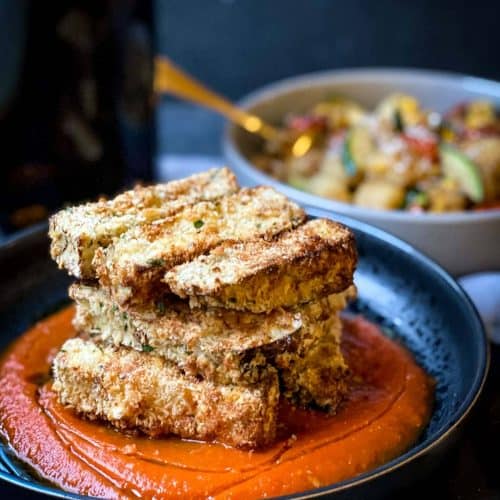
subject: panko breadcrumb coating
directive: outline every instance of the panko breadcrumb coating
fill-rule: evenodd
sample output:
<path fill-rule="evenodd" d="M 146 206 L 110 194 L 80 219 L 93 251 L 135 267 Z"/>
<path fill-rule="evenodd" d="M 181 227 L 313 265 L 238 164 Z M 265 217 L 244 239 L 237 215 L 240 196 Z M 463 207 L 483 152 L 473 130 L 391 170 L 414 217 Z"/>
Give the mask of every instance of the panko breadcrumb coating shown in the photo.
<path fill-rule="evenodd" d="M 195 379 L 185 375 L 173 364 L 160 357 L 150 353 L 141 353 L 129 348 L 103 347 L 81 339 L 70 339 L 65 343 L 53 362 L 54 383 L 53 388 L 62 403 L 88 418 L 105 420 L 118 429 L 139 430 L 151 436 L 174 434 L 184 438 L 220 442 L 241 447 L 260 447 L 272 442 L 275 436 L 279 389 L 277 376 L 252 386 L 230 385 L 221 385 Z"/>
<path fill-rule="evenodd" d="M 342 225 L 325 219 L 314 219 L 295 229 L 285 232 L 270 240 L 258 239 L 219 246 L 209 253 L 174 268 L 166 274 L 165 280 L 172 292 L 183 298 L 189 298 L 192 306 L 215 306 L 257 312 L 268 312 L 278 307 L 288 307 L 309 302 L 333 293 L 341 292 L 351 285 L 357 257 L 352 233 Z"/>
<path fill-rule="evenodd" d="M 94 263 L 101 286 L 109 290 L 115 301 L 124 307 L 143 304 L 150 302 L 159 295 L 168 291 L 168 287 L 162 280 L 166 272 L 174 266 L 187 262 L 226 241 L 245 241 L 251 239 L 265 239 L 298 226 L 305 221 L 305 214 L 302 209 L 272 188 L 264 187 L 244 188 L 232 195 L 226 196 L 214 201 L 201 202 L 184 208 L 171 217 L 136 226 L 123 234 L 105 249 L 100 248 L 95 251 Z"/>
<path fill-rule="evenodd" d="M 343 225 L 321 218 L 308 221 L 304 210 L 271 187 L 239 188 L 233 174 L 228 169 L 216 169 L 179 181 L 126 192 L 109 201 L 101 201 L 67 209 L 53 216 L 50 223 L 51 253 L 57 264 L 81 280 L 70 287 L 70 295 L 77 304 L 73 323 L 79 336 L 66 342 L 53 361 L 53 388 L 62 404 L 88 418 L 102 420 L 119 429 L 141 431 L 151 436 L 174 435 L 184 438 L 220 442 L 237 447 L 258 448 L 270 444 L 276 436 L 279 398 L 285 398 L 297 405 L 335 411 L 345 395 L 349 373 L 340 349 L 341 335 L 340 312 L 356 294 L 352 279 L 357 259 L 354 235 Z"/>
<path fill-rule="evenodd" d="M 96 342 L 110 345 L 131 347 L 138 351 L 153 352 L 173 362 L 187 374 L 220 383 L 253 383 L 267 377 L 269 370 L 274 374 L 274 359 L 280 354 L 287 353 L 291 357 L 300 358 L 311 342 L 323 334 L 324 319 L 336 316 L 353 293 L 350 289 L 343 293 L 324 298 L 319 301 L 287 310 L 282 308 L 277 309 L 268 314 L 256 314 L 218 308 L 191 309 L 185 301 L 170 299 L 147 309 L 132 309 L 124 312 L 114 303 L 107 292 L 96 286 L 75 284 L 70 287 L 70 297 L 76 301 L 76 313 L 73 323 L 77 331 Z"/>
<path fill-rule="evenodd" d="M 75 277 L 89 279 L 95 278 L 93 259 L 95 252 L 98 248 L 105 248 L 111 244 L 113 239 L 139 224 L 146 223 L 173 215 L 182 208 L 197 202 L 216 199 L 236 192 L 240 188 L 233 173 L 227 168 L 214 169 L 179 180 L 147 187 L 139 187 L 121 194 L 109 201 L 103 200 L 71 207 L 60 211 L 49 219 L 49 236 L 51 240 L 51 255 L 58 265 Z"/>

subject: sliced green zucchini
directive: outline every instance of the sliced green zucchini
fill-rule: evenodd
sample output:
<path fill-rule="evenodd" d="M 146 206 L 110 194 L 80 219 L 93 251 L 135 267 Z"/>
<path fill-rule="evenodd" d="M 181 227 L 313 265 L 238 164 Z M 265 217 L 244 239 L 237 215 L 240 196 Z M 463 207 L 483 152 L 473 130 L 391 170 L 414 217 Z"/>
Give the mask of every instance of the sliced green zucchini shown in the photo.
<path fill-rule="evenodd" d="M 444 174 L 456 180 L 459 184 L 462 191 L 473 201 L 477 203 L 482 202 L 484 198 L 484 187 L 481 174 L 478 168 L 467 156 L 451 145 L 442 143 L 439 148 L 442 166 Z"/>
<path fill-rule="evenodd" d="M 349 176 L 354 176 L 362 170 L 367 158 L 374 151 L 374 144 L 370 132 L 364 127 L 358 126 L 350 129 L 347 133 L 342 152 L 342 162 L 345 169 Z"/>

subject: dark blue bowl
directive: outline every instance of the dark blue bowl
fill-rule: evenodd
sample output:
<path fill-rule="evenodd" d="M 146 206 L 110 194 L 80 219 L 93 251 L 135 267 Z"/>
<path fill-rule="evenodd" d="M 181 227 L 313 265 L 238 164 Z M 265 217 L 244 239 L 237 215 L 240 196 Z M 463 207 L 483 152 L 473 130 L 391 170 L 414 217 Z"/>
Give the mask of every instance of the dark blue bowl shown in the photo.
<path fill-rule="evenodd" d="M 430 423 L 420 440 L 406 453 L 380 467 L 349 480 L 296 495 L 290 498 L 309 498 L 336 494 L 334 498 L 383 498 L 394 490 L 426 476 L 435 468 L 458 436 L 465 420 L 479 396 L 486 378 L 489 361 L 488 343 L 480 320 L 472 304 L 457 283 L 437 265 L 402 241 L 382 231 L 356 221 L 341 217 L 334 217 L 354 230 L 360 259 L 355 279 L 360 297 L 351 308 L 368 316 L 380 324 L 388 335 L 401 341 L 412 351 L 417 360 L 436 380 L 436 403 Z M 49 260 L 48 251 L 47 227 L 43 226 L 28 232 L 0 247 L 0 272 L 3 279 L 0 288 L 0 348 L 4 347 L 37 320 L 67 302 L 67 286 L 71 280 Z M 36 492 L 63 498 L 82 498 L 47 485 L 14 459 L 5 445 L 0 454 L 0 478 Z M 310 216 L 332 217 L 319 210 L 310 210 Z"/>

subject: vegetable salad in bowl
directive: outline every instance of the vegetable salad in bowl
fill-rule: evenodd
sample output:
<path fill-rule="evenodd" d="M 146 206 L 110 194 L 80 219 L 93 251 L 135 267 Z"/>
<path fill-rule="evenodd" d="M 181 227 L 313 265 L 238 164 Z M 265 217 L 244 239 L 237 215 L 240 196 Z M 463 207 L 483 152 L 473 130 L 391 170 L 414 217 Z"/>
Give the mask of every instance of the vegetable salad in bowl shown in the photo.
<path fill-rule="evenodd" d="M 285 130 L 282 140 L 266 143 L 263 152 L 252 159 L 256 165 L 276 178 L 306 192 L 367 208 L 416 212 L 447 212 L 496 208 L 500 208 L 500 117 L 492 103 L 485 100 L 475 100 L 459 104 L 444 114 L 425 109 L 414 96 L 399 93 L 389 95 L 378 104 L 374 110 L 367 110 L 353 100 L 337 97 L 319 102 L 305 114 L 288 116 L 285 121 Z M 294 137 L 306 132 L 312 139 L 312 147 L 305 155 L 294 157 L 287 146 Z"/>

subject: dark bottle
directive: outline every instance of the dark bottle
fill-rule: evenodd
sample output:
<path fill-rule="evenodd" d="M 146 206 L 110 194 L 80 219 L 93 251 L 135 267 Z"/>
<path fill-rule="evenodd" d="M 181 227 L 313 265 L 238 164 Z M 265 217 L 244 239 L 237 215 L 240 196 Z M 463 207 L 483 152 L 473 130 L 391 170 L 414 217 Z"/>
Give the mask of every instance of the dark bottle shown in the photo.
<path fill-rule="evenodd" d="M 0 74 L 8 75 L 0 85 L 0 142 L 2 149 L 0 224 L 3 232 L 8 233 L 44 219 L 62 205 L 113 193 L 139 180 L 149 182 L 153 175 L 152 86 L 153 31 L 151 1 L 113 0 L 50 1 L 0 0 L 0 30 L 10 34 L 5 39 L 6 61 L 0 63 Z"/>

